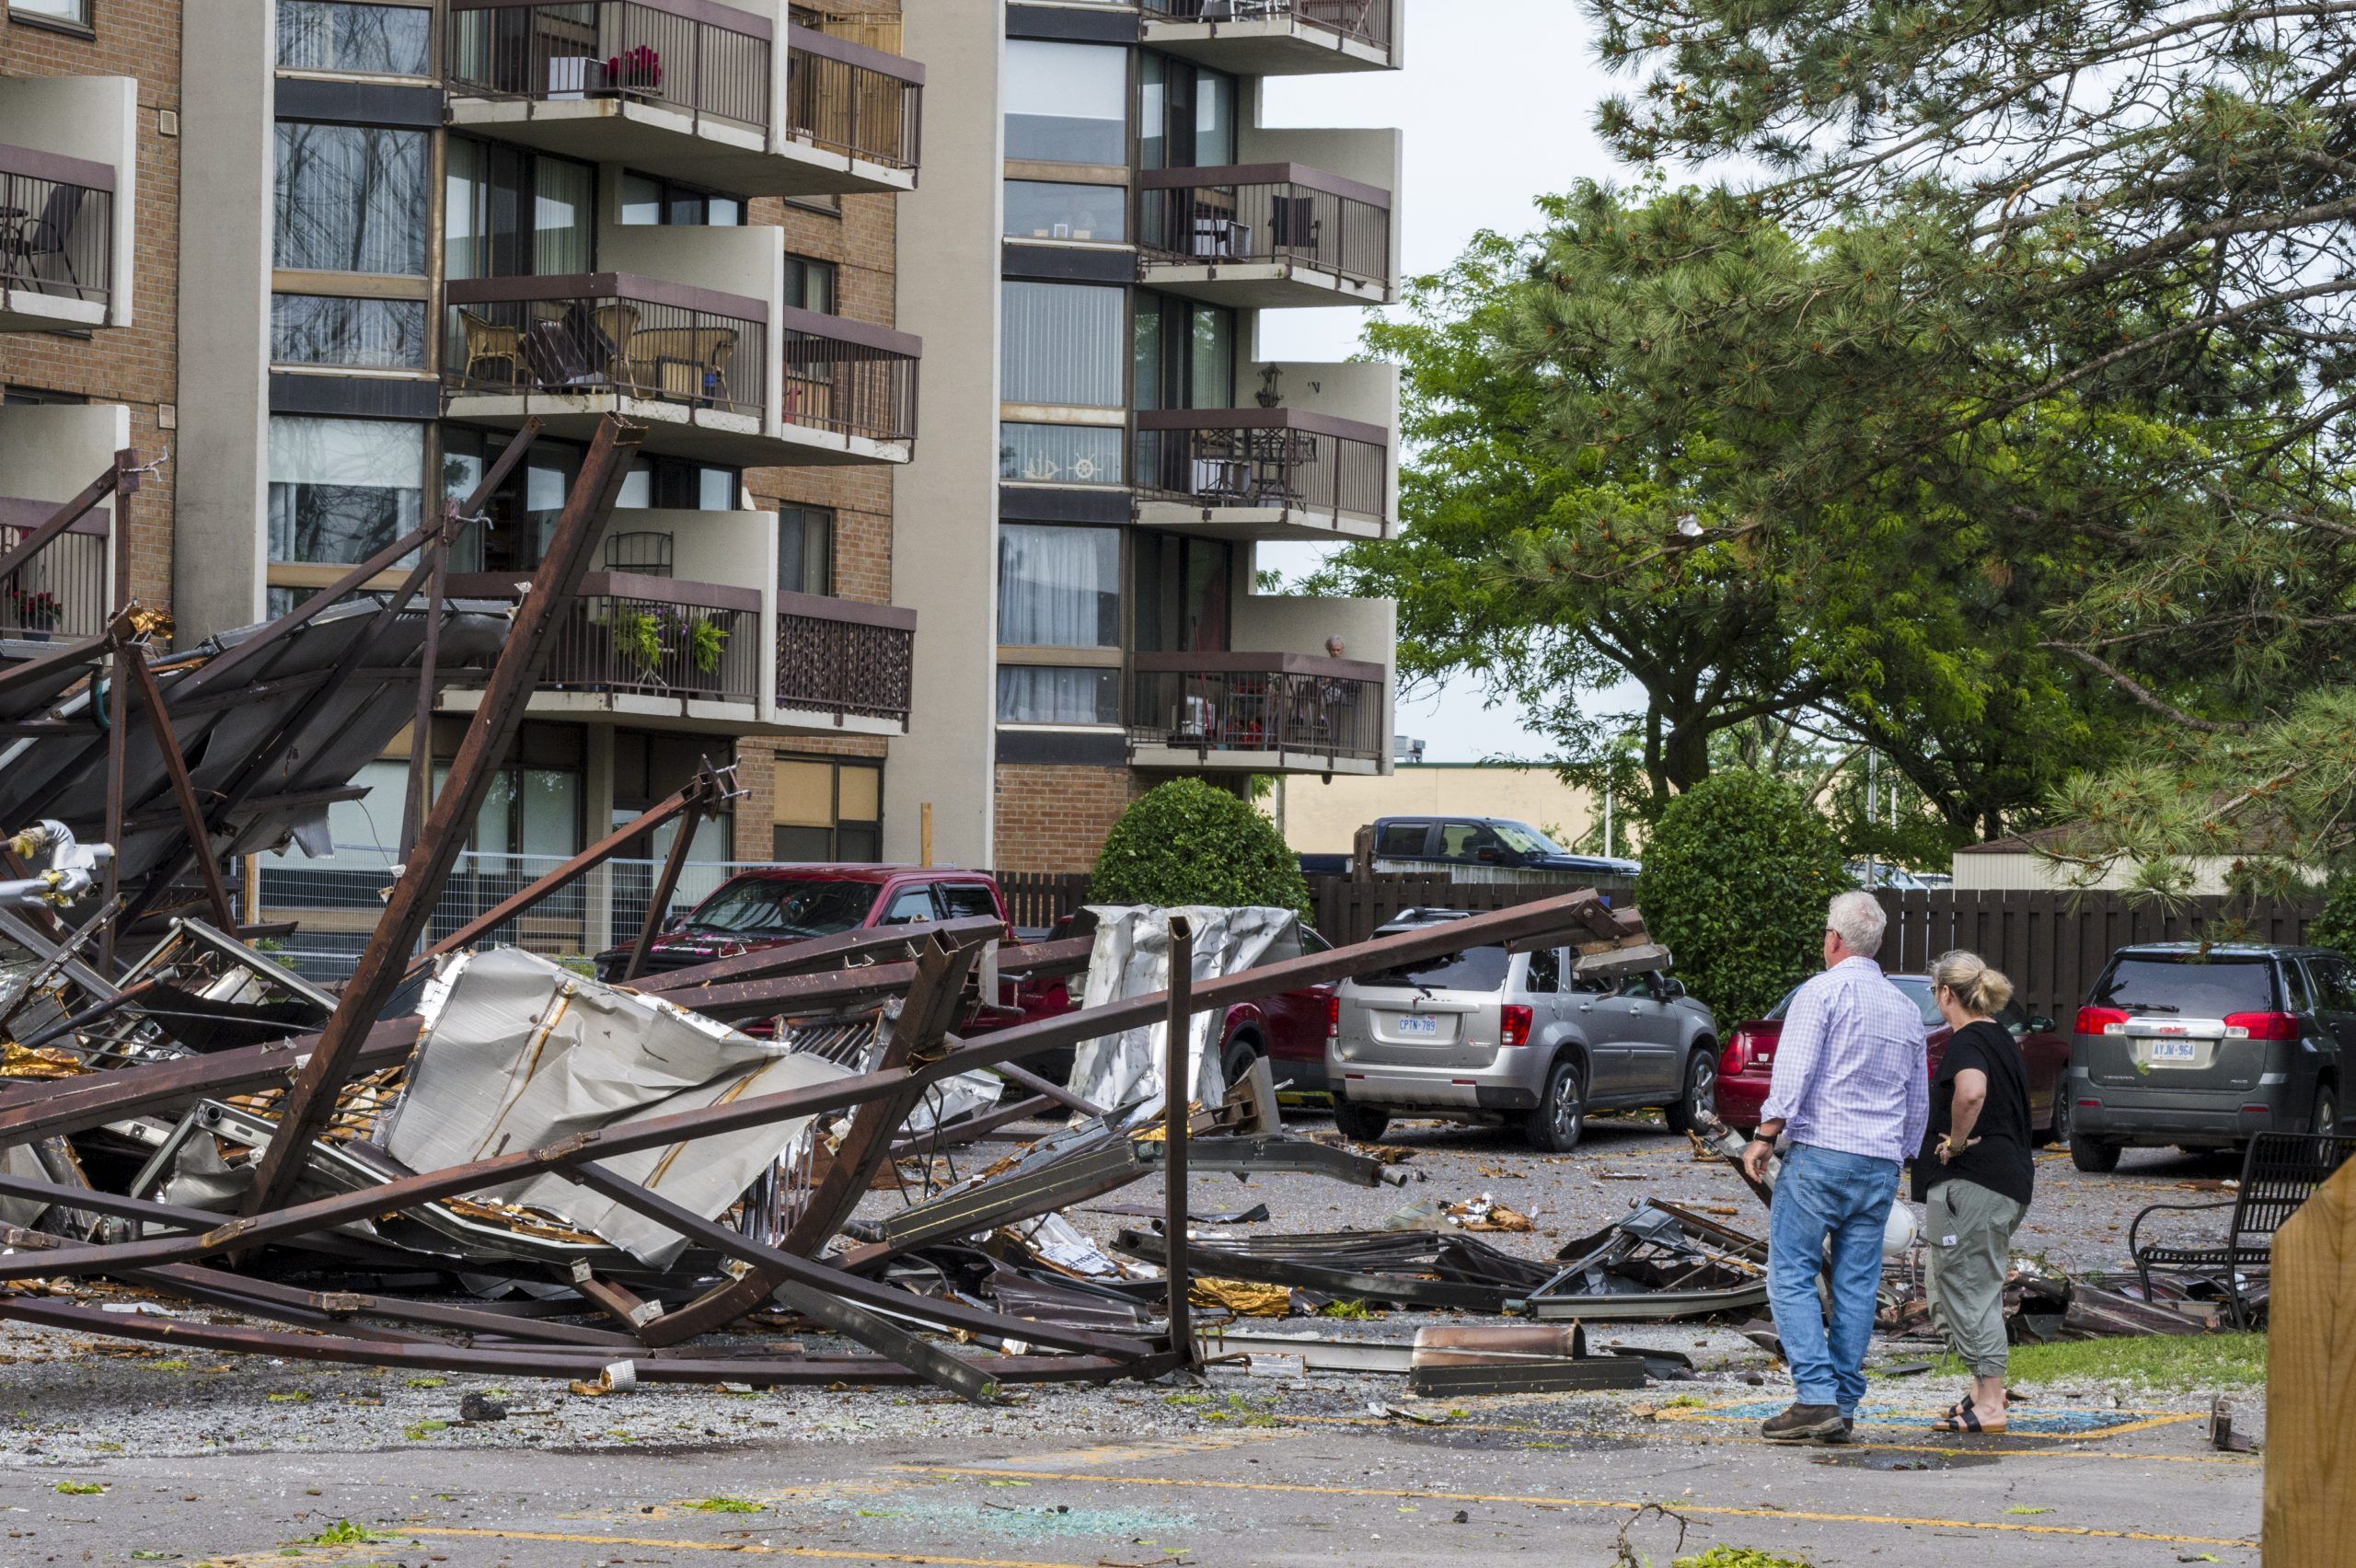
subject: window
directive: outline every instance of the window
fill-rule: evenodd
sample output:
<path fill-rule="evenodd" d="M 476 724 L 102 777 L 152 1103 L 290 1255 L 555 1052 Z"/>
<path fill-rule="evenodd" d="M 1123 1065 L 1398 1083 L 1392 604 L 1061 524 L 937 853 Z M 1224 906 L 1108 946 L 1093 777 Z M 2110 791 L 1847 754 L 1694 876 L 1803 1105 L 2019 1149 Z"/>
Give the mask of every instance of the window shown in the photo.
<path fill-rule="evenodd" d="M 1140 74 L 1139 167 L 1149 169 L 1228 167 L 1235 163 L 1237 140 L 1237 85 L 1231 75 L 1149 52 L 1142 58 Z"/>
<path fill-rule="evenodd" d="M 831 509 L 781 503 L 778 510 L 780 533 L 779 591 L 830 596 L 834 592 L 833 561 L 836 514 Z"/>
<path fill-rule="evenodd" d="M 2297 960 L 2286 957 L 2282 962 L 2281 974 L 2284 993 L 2284 1010 L 2300 1015 L 2306 1014 L 2312 1009 L 2304 974 Z"/>
<path fill-rule="evenodd" d="M 1532 994 L 1555 994 L 1560 988 L 1561 962 L 1559 950 L 1546 949 L 1532 951 L 1530 956 L 1525 989 Z"/>
<path fill-rule="evenodd" d="M 280 268 L 410 276 L 425 275 L 429 210 L 430 138 L 422 132 L 281 121 L 276 129 L 274 264 Z"/>
<path fill-rule="evenodd" d="M 1404 964 L 1361 978 L 1357 984 L 1365 986 L 1493 992 L 1502 989 L 1510 965 L 1510 954 L 1501 945 L 1473 948 L 1462 952 Z"/>
<path fill-rule="evenodd" d="M 89 400 L 86 395 L 39 388 L 18 385 L 10 385 L 0 390 L 0 406 L 85 406 Z"/>
<path fill-rule="evenodd" d="M 1496 833 L 1484 824 L 1451 821 L 1441 826 L 1439 855 L 1448 859 L 1471 860 L 1484 852 L 1495 853 L 1502 849 L 1501 842 Z"/>
<path fill-rule="evenodd" d="M 1234 559 L 1232 546 L 1226 541 L 1154 535 L 1139 538 L 1136 547 L 1137 604 L 1136 648 L 1145 651 L 1225 651 L 1230 645 L 1230 605 Z"/>
<path fill-rule="evenodd" d="M 2345 958 L 2327 957 L 2309 961 L 2311 975 L 2315 986 L 2318 1004 L 2323 1010 L 2335 1013 L 2356 1013 L 2356 969 Z"/>
<path fill-rule="evenodd" d="M 322 365 L 358 369 L 423 370 L 427 364 L 426 306 L 423 301 L 367 299 L 274 294 L 271 302 L 271 362 L 278 364 Z"/>
<path fill-rule="evenodd" d="M 535 442 L 522 463 L 510 472 L 483 509 L 487 521 L 462 530 L 451 556 L 451 570 L 462 571 L 526 571 L 539 562 L 579 468 L 581 449 L 543 436 Z M 507 435 L 445 425 L 443 435 L 445 499 L 458 501 L 469 495 L 508 442 Z"/>
<path fill-rule="evenodd" d="M 1126 291 L 1122 288 L 1064 283 L 1010 281 L 1003 282 L 1001 398 L 1012 403 L 1117 409 L 1124 404 L 1124 339 Z"/>
<path fill-rule="evenodd" d="M 745 203 L 739 198 L 628 170 L 621 177 L 620 223 L 627 225 L 739 226 L 745 223 Z"/>
<path fill-rule="evenodd" d="M 733 758 L 733 744 L 725 737 L 656 733 L 618 728 L 614 734 L 611 828 L 619 829 L 687 783 L 705 759 L 722 767 Z M 709 864 L 729 860 L 733 838 L 732 817 L 724 812 L 699 819 L 688 852 L 690 861 Z M 620 851 L 620 860 L 655 860 L 666 857 L 676 841 L 680 819 L 676 818 L 640 836 Z M 652 895 L 653 867 L 616 864 L 616 877 L 635 879 L 640 902 Z M 695 903 L 695 894 L 675 895 L 674 905 Z"/>
<path fill-rule="evenodd" d="M 1391 824 L 1383 828 L 1375 853 L 1380 858 L 1421 858 L 1425 856 L 1428 836 L 1429 824 L 1423 822 Z"/>
<path fill-rule="evenodd" d="M 790 255 L 784 259 L 784 300 L 787 305 L 823 314 L 834 315 L 836 308 L 836 267 L 832 262 Z"/>
<path fill-rule="evenodd" d="M 653 455 L 638 458 L 618 494 L 616 508 L 702 511 L 733 511 L 738 508 L 740 469 L 664 455 Z"/>
<path fill-rule="evenodd" d="M 1032 484 L 1076 484 L 1117 485 L 1123 483 L 1124 432 L 1116 427 L 1007 423 L 1001 425 L 1000 478 Z"/>
<path fill-rule="evenodd" d="M 2116 959 L 2089 998 L 2092 1006 L 2119 1009 L 2133 1014 L 2144 1009 L 2195 1018 L 2219 1019 L 2232 1012 L 2273 1010 L 2276 1006 L 2273 964 L 2265 957 L 2232 958 L 2128 953 Z M 2329 997 L 2329 964 L 2318 966 L 2317 979 Z"/>
<path fill-rule="evenodd" d="M 1119 243 L 1126 239 L 1126 212 L 1128 196 L 1126 187 L 1008 179 L 1005 184 L 1005 233 L 1011 237 Z"/>
<path fill-rule="evenodd" d="M 948 919 L 975 917 L 998 918 L 999 912 L 998 903 L 991 888 L 986 884 L 976 882 L 945 882 L 935 883 L 935 891 L 942 917 Z"/>
<path fill-rule="evenodd" d="M 1141 409 L 1227 409 L 1234 406 L 1236 319 L 1231 310 L 1171 296 L 1139 293 L 1133 331 L 1135 407 Z"/>
<path fill-rule="evenodd" d="M 422 525 L 426 427 L 417 423 L 273 416 L 270 421 L 269 545 L 272 560 L 355 564 Z"/>
<path fill-rule="evenodd" d="M 999 642 L 1013 646 L 1117 648 L 1120 644 L 1119 531 L 1113 529 L 1004 524 L 1000 528 L 999 573 Z"/>
<path fill-rule="evenodd" d="M 431 75 L 432 10 L 421 6 L 338 3 L 328 0 L 279 0 L 276 23 L 277 65 L 283 69 L 351 75 Z"/>
<path fill-rule="evenodd" d="M 445 269 L 449 278 L 580 274 L 592 271 L 594 259 L 595 168 L 590 165 L 454 136 L 448 144 L 445 176 Z"/>
<path fill-rule="evenodd" d="M 881 859 L 881 766 L 870 763 L 794 758 L 780 755 L 775 761 L 773 853 L 778 860 L 873 863 Z M 872 896 L 859 907 L 861 918 L 872 902 Z"/>
<path fill-rule="evenodd" d="M 998 718 L 1001 722 L 1056 724 L 1111 724 L 1119 723 L 1118 671 L 1109 667 L 1025 666 L 1002 664 L 999 669 Z"/>
<path fill-rule="evenodd" d="M 492 860 L 483 870 L 538 873 L 549 868 L 539 862 L 577 854 L 583 841 L 586 736 L 578 726 L 528 721 L 522 725 L 477 815 L 468 847 L 476 856 L 536 858 L 519 867 Z M 443 719 L 434 722 L 434 789 L 437 796 L 447 776 L 447 758 L 454 755 L 466 732 L 465 721 Z"/>
<path fill-rule="evenodd" d="M 87 28 L 90 26 L 92 0 L 7 0 L 7 8 L 11 15 L 52 20 Z"/>
<path fill-rule="evenodd" d="M 1006 43 L 1006 158 L 1120 166 L 1127 157 L 1127 51 L 1120 47 L 1015 39 Z"/>
<path fill-rule="evenodd" d="M 930 922 L 938 917 L 930 884 L 918 884 L 902 888 L 895 894 L 877 923 L 885 926 Z"/>

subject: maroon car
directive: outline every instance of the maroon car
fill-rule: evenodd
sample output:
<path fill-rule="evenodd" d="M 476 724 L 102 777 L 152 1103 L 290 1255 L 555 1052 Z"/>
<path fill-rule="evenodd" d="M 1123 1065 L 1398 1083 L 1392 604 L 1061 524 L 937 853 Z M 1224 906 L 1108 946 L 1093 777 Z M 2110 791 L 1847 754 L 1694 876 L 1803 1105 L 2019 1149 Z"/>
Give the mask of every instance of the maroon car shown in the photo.
<path fill-rule="evenodd" d="M 1743 1022 L 1733 1030 L 1721 1055 L 1716 1094 L 1718 1114 L 1727 1124 L 1745 1131 L 1756 1126 L 1767 1094 L 1783 1023 L 1796 986 L 1762 1018 Z M 1995 1016 L 2020 1044 L 2026 1064 L 2034 1135 L 2040 1143 L 2067 1138 L 2068 1096 L 2060 1091 L 2068 1069 L 2069 1043 L 2050 1018 L 2030 1018 L 2016 1001 Z M 1918 1005 L 1926 1028 L 1929 1070 L 1935 1076 L 1951 1030 L 1932 997 L 1933 983 L 1925 974 L 1891 974 L 1888 980 Z"/>

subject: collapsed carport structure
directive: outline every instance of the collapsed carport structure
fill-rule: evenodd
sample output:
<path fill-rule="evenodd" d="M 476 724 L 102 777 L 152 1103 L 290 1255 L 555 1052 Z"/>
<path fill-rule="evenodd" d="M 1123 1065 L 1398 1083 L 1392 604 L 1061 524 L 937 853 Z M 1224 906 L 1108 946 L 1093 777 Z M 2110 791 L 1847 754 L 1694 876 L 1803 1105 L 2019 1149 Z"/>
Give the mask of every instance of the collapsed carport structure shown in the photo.
<path fill-rule="evenodd" d="M 1091 938 L 1015 948 L 995 920 L 962 920 L 850 934 L 634 978 L 693 834 L 678 834 L 623 985 L 609 986 L 516 951 L 475 945 L 656 822 L 714 811 L 733 786 L 717 769 L 461 930 L 425 947 L 431 908 L 537 680 L 551 625 L 573 594 L 636 444 L 633 431 L 603 425 L 520 605 L 450 604 L 442 592 L 450 546 L 479 501 L 459 504 L 282 620 L 172 660 L 150 661 L 127 602 L 91 644 L 0 667 L 0 713 L 16 750 L 0 797 L 15 813 L 118 848 L 105 882 L 67 911 L 0 912 L 0 932 L 29 955 L 1 1023 L 0 1318 L 86 1332 L 284 1356 L 585 1380 L 830 1384 L 921 1379 L 983 1400 L 1007 1381 L 1154 1377 L 1193 1360 L 1185 1200 L 1189 1161 L 1224 1170 L 1303 1169 L 1372 1185 L 1384 1168 L 1338 1147 L 1283 1134 L 1263 1075 L 1211 1105 L 1163 1091 L 1129 1105 L 1091 1105 L 1028 1066 L 1080 1043 L 1160 1024 L 1161 1085 L 1185 1084 L 1190 1020 L 1235 1004 L 1474 945 L 1577 945 L 1595 969 L 1657 964 L 1639 925 L 1587 893 L 1197 981 L 1188 921 L 1170 917 L 1167 987 L 984 1033 L 968 1032 L 986 979 L 1046 981 L 1090 966 Z M 340 990 L 306 985 L 245 942 L 214 870 L 221 855 L 283 842 L 344 787 L 352 770 L 459 676 L 485 688 L 440 791 L 413 790 L 403 865 L 372 941 Z M 1047 1266 L 1019 1238 L 1064 1206 L 1159 1172 L 1166 1176 L 1168 1243 L 1161 1279 L 1099 1281 Z M 1071 1117 L 1068 1129 L 871 1226 L 852 1213 L 901 1154 L 929 1155 L 1043 1112 Z M 104 1311 L 75 1293 L 98 1282 L 237 1317 Z M 365 593 L 373 575 L 414 558 L 398 590 Z M 822 1333 L 848 1348 L 804 1351 L 785 1332 Z M 199 903 L 170 917 L 175 891 L 194 873 Z"/>

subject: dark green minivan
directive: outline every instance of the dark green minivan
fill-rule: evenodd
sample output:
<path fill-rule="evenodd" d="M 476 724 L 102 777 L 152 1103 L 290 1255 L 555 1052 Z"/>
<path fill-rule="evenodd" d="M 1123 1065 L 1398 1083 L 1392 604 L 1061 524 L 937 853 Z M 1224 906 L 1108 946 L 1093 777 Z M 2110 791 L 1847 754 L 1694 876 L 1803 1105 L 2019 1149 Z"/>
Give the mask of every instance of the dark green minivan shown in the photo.
<path fill-rule="evenodd" d="M 2126 1147 L 2239 1147 L 2258 1132 L 2339 1131 L 2344 1059 L 2356 1061 L 2356 963 L 2332 949 L 2291 946 L 2165 943 L 2124 947 L 2115 953 L 2076 1018 L 2070 1068 L 2072 1155 L 2080 1170 L 2110 1171 Z"/>

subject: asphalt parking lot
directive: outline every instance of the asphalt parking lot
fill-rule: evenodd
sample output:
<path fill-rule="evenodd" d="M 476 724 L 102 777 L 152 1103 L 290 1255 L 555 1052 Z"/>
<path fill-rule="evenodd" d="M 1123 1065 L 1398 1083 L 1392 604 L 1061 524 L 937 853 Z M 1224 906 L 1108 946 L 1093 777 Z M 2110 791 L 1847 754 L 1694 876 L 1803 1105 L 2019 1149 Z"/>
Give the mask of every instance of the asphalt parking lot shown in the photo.
<path fill-rule="evenodd" d="M 1196 1387 L 1036 1388 L 1013 1408 L 981 1410 L 924 1389 L 729 1391 L 662 1388 L 591 1400 L 552 1385 L 506 1385 L 507 1421 L 466 1424 L 458 1400 L 494 1380 L 179 1354 L 21 1329 L 1 1331 L 0 1486 L 8 1562 L 600 1564 L 703 1562 L 718 1553 L 832 1562 L 1041 1565 L 1511 1561 L 1531 1555 L 1609 1564 L 1621 1531 L 1640 1561 L 1732 1543 L 1828 1566 L 2000 1551 L 2010 1562 L 2256 1562 L 2260 1461 L 2207 1448 L 2204 1392 L 2091 1386 L 2026 1388 L 2009 1435 L 1958 1439 L 1926 1430 L 1946 1385 L 1879 1380 L 1853 1447 L 1767 1448 L 1755 1428 L 1789 1393 L 1768 1356 L 1726 1328 L 1614 1328 L 1610 1337 L 1686 1351 L 1702 1378 L 1623 1393 L 1413 1402 L 1393 1378 L 1315 1375 L 1280 1379 L 1217 1367 Z M 1490 1239 L 1537 1256 L 1651 1193 L 1761 1217 L 1738 1179 L 1656 1124 L 1604 1118 L 1573 1155 L 1536 1158 L 1498 1134 L 1414 1124 L 1396 1136 L 1424 1181 L 1368 1191 L 1302 1176 L 1198 1178 L 1198 1207 L 1268 1204 L 1271 1231 L 1371 1225 L 1406 1203 L 1491 1193 L 1537 1220 L 1535 1233 Z M 2115 1177 L 2083 1176 L 2048 1157 L 2024 1244 L 2066 1268 L 2115 1263 L 2134 1209 L 2221 1173 L 2220 1160 L 2131 1153 Z M 1267 1326 L 1280 1330 L 1406 1338 L 1427 1316 Z M 1103 1237 L 1130 1220 L 1081 1209 L 1074 1220 Z M 2260 1424 L 2255 1393 L 2237 1401 L 2238 1425 Z M 1152 1201 L 1146 1186 L 1106 1201 Z"/>

